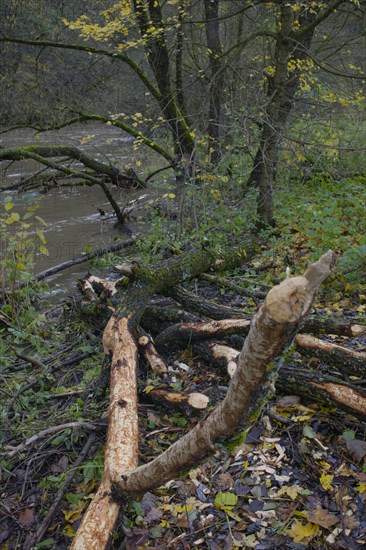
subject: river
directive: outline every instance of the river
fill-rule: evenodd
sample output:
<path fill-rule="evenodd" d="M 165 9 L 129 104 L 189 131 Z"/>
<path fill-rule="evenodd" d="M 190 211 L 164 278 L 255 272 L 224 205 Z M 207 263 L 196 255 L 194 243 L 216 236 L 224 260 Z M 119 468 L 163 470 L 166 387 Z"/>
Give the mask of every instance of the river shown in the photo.
<path fill-rule="evenodd" d="M 45 220 L 47 226 L 43 229 L 47 242 L 48 256 L 38 253 L 35 259 L 35 273 L 70 259 L 81 253 L 85 248 L 92 249 L 107 246 L 117 239 L 130 237 L 114 227 L 115 218 L 111 217 L 112 209 L 99 186 L 85 186 L 56 187 L 44 194 L 38 190 L 29 191 L 24 194 L 13 193 L 14 211 L 23 212 L 29 204 L 38 204 L 37 215 Z M 134 162 L 137 154 L 132 147 L 132 140 L 122 135 L 120 130 L 112 126 L 97 124 L 80 124 L 41 134 L 37 138 L 35 131 L 28 129 L 17 129 L 0 136 L 1 147 L 16 147 L 27 145 L 64 145 L 71 144 L 78 147 L 91 156 L 105 163 L 109 161 L 121 168 L 126 164 Z M 0 167 L 0 183 L 2 187 L 11 185 L 39 170 L 42 165 L 31 159 L 14 162 L 1 162 Z M 64 289 L 71 292 L 75 290 L 76 281 L 88 271 L 89 265 L 85 263 L 56 274 L 48 280 L 55 294 Z M 136 199 L 147 192 L 121 189 L 114 186 L 112 191 L 120 206 Z M 128 226 L 134 233 L 139 232 L 144 223 L 140 212 L 136 210 L 136 215 Z M 107 216 L 101 216 L 97 208 L 107 211 Z M 72 167 L 78 170 L 81 166 L 75 161 Z M 91 137 L 85 141 L 86 135 Z"/>

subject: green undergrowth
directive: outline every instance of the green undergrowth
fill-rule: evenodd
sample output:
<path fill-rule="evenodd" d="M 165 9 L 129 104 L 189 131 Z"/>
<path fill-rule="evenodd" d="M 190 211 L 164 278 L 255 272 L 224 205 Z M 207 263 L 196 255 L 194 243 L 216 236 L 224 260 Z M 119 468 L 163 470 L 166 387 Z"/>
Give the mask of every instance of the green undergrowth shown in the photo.
<path fill-rule="evenodd" d="M 277 228 L 269 237 L 264 257 L 271 258 L 277 262 L 280 257 L 284 269 L 288 266 L 293 274 L 299 274 L 310 263 L 317 260 L 327 249 L 331 249 L 338 255 L 337 268 L 325 287 L 348 295 L 365 293 L 366 247 L 365 190 L 366 178 L 362 176 L 336 181 L 331 181 L 323 176 L 301 185 L 292 185 L 290 190 L 287 185 L 279 187 L 276 194 L 276 216 Z"/>

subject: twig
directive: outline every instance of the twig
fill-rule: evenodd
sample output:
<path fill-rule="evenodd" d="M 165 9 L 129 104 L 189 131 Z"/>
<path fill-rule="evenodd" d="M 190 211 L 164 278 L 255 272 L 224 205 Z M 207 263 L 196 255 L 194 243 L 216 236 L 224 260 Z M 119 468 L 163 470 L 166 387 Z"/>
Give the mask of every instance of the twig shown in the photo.
<path fill-rule="evenodd" d="M 96 434 L 92 432 L 89 436 L 82 450 L 74 464 L 72 470 L 68 473 L 62 486 L 57 493 L 53 503 L 41 524 L 34 534 L 29 537 L 24 543 L 23 550 L 31 550 L 37 543 L 41 541 L 49 526 L 61 502 L 69 488 L 78 468 L 84 460 L 88 453 L 96 438 Z"/>
<path fill-rule="evenodd" d="M 20 353 L 16 353 L 16 356 L 21 359 L 32 364 L 33 365 L 44 369 L 48 369 L 46 365 L 35 358 L 30 356 L 24 355 Z"/>
<path fill-rule="evenodd" d="M 95 431 L 99 429 L 101 426 L 93 423 L 85 422 L 71 422 L 63 424 L 56 426 L 52 426 L 46 429 L 41 431 L 27 439 L 22 443 L 15 447 L 9 446 L 5 447 L 10 450 L 0 453 L 0 456 L 7 456 L 11 457 L 15 454 L 24 450 L 40 439 L 41 439 L 51 434 L 68 429 L 77 428 L 82 428 Z"/>
<path fill-rule="evenodd" d="M 36 274 L 35 279 L 38 281 L 44 280 L 46 278 L 70 267 L 79 264 L 84 263 L 89 260 L 103 255 L 111 252 L 115 252 L 134 244 L 136 239 L 135 238 L 131 238 L 126 240 L 121 243 L 115 244 L 108 247 L 98 249 L 92 252 L 80 255 L 73 259 L 64 262 L 58 265 Z"/>

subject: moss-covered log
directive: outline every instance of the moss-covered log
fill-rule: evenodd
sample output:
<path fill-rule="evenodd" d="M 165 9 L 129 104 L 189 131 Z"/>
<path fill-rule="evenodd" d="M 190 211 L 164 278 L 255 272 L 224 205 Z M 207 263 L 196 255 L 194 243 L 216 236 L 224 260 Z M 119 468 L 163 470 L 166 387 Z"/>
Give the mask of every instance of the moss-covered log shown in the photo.
<path fill-rule="evenodd" d="M 245 316 L 245 312 L 242 310 L 221 305 L 220 305 L 196 295 L 190 292 L 181 286 L 175 286 L 167 291 L 166 294 L 172 297 L 184 306 L 188 311 L 193 311 L 211 319 L 216 319 L 218 320 L 231 318 L 232 319 L 241 319 Z"/>

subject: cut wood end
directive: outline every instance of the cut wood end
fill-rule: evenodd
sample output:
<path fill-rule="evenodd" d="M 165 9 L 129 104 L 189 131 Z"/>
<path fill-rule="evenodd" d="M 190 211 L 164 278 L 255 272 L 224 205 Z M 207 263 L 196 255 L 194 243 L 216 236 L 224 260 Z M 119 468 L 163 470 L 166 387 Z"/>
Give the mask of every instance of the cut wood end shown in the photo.
<path fill-rule="evenodd" d="M 227 370 L 227 371 L 231 379 L 233 377 L 237 368 L 237 363 L 235 361 L 231 361 L 228 363 Z"/>
<path fill-rule="evenodd" d="M 330 250 L 316 262 L 309 266 L 304 275 L 287 279 L 270 290 L 265 300 L 264 306 L 268 314 L 275 322 L 282 323 L 298 323 L 304 315 L 311 304 L 316 292 L 322 283 L 330 274 L 335 264 L 336 255 Z"/>
<path fill-rule="evenodd" d="M 365 325 L 361 325 L 355 324 L 357 325 L 352 325 L 351 328 L 352 336 L 356 337 L 361 335 L 365 333 L 366 331 L 366 327 Z"/>
<path fill-rule="evenodd" d="M 138 343 L 142 346 L 146 346 L 149 342 L 149 338 L 146 336 L 141 336 L 138 341 Z"/>
<path fill-rule="evenodd" d="M 198 409 L 206 409 L 209 402 L 209 398 L 205 395 L 201 393 L 198 393 L 194 392 L 190 394 L 189 393 L 188 402 L 193 408 Z"/>

